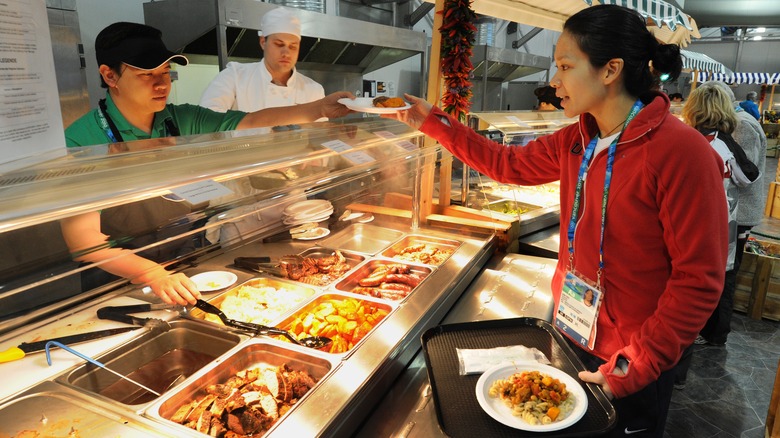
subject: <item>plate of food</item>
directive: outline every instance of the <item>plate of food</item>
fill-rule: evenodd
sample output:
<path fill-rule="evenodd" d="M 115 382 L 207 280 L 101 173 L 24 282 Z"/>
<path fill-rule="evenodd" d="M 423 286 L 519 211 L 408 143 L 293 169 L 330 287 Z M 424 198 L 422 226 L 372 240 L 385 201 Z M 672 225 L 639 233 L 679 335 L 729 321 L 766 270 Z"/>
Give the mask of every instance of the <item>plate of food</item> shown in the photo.
<path fill-rule="evenodd" d="M 540 432 L 556 431 L 571 426 L 581 419 L 587 410 L 587 396 L 581 384 L 567 373 L 553 367 L 536 363 L 520 363 L 518 364 L 502 364 L 485 371 L 478 380 L 476 388 L 476 395 L 479 403 L 483 410 L 494 419 L 510 427 L 527 431 Z M 529 400 L 535 392 L 537 400 Z"/>
<path fill-rule="evenodd" d="M 310 230 L 305 231 L 297 233 L 291 235 L 293 239 L 304 240 L 315 240 L 326 236 L 330 234 L 330 229 L 322 227 L 318 227 Z"/>
<path fill-rule="evenodd" d="M 237 277 L 234 273 L 226 271 L 209 271 L 193 275 L 190 279 L 195 283 L 199 291 L 206 292 L 219 290 L 230 286 L 237 281 Z"/>
<path fill-rule="evenodd" d="M 339 99 L 338 102 L 346 106 L 350 109 L 355 111 L 378 114 L 390 114 L 402 110 L 411 109 L 411 105 L 399 97 L 393 97 L 381 96 L 376 98 L 362 97 L 353 99 L 345 98 Z"/>

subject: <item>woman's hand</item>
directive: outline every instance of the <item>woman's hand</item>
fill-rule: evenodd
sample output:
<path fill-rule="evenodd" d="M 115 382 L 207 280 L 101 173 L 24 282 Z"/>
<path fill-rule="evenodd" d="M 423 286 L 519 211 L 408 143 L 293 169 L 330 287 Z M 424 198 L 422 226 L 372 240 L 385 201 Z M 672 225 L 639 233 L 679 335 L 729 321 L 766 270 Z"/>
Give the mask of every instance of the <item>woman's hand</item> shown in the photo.
<path fill-rule="evenodd" d="M 168 304 L 177 304 L 181 305 L 194 304 L 201 295 L 194 282 L 185 275 L 181 273 L 174 273 L 149 282 L 148 285 L 152 290 L 152 292 Z"/>
<path fill-rule="evenodd" d="M 614 396 L 604 376 L 600 371 L 593 372 L 583 371 L 578 372 L 578 376 L 583 382 L 594 383 L 600 385 L 605 393 L 608 399 L 611 400 L 615 397 Z"/>
<path fill-rule="evenodd" d="M 382 115 L 382 117 L 396 119 L 418 130 L 432 110 L 433 106 L 425 100 L 405 93 L 404 98 L 412 105 L 411 109 L 398 111 L 394 113 Z"/>

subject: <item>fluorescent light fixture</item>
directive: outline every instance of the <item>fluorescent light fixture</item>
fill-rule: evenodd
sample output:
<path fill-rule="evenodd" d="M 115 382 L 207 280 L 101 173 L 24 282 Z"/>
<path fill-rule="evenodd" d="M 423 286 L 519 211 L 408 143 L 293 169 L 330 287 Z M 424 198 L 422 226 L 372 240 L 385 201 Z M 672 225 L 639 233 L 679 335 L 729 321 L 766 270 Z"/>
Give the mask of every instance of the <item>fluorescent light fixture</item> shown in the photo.
<path fill-rule="evenodd" d="M 765 27 L 757 27 L 759 28 L 755 28 L 755 32 L 758 33 L 763 33 L 767 30 L 766 29 Z"/>
<path fill-rule="evenodd" d="M 762 40 L 762 36 L 758 35 L 759 36 L 754 36 L 753 39 L 755 41 L 760 41 Z"/>

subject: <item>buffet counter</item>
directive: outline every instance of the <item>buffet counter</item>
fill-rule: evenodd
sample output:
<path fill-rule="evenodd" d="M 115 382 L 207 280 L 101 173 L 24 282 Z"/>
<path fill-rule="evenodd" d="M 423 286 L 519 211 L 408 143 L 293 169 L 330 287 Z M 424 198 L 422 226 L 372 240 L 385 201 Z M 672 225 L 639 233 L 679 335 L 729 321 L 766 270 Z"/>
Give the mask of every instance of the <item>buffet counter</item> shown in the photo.
<path fill-rule="evenodd" d="M 515 254 L 496 253 L 491 257 L 472 284 L 467 289 L 440 323 L 445 324 L 495 320 L 522 317 L 538 318 L 547 321 L 552 321 L 554 303 L 550 289 L 550 284 L 556 263 L 555 259 Z M 396 382 L 358 432 L 359 437 L 391 436 L 400 437 L 448 437 L 441 429 L 432 397 L 424 353 L 420 349 Z M 480 413 L 464 413 L 466 417 Z"/>
<path fill-rule="evenodd" d="M 495 251 L 497 238 L 490 228 L 462 226 L 440 215 L 430 224 L 415 211 L 384 207 L 386 198 L 408 197 L 418 206 L 421 166 L 434 164 L 440 148 L 418 148 L 422 135 L 386 118 L 353 122 L 313 124 L 300 130 L 255 137 L 250 133 L 177 139 L 174 145 L 134 142 L 126 146 L 69 150 L 66 157 L 18 171 L 0 185 L 0 238 L 27 243 L 9 246 L 0 269 L 1 349 L 10 348 L 29 342 L 117 327 L 138 327 L 131 332 L 67 346 L 103 366 L 86 361 L 63 349 L 52 348 L 49 366 L 45 352 L 31 352 L 19 360 L 1 364 L 13 378 L 0 388 L 0 436 L 25 434 L 96 436 L 201 436 L 224 433 L 225 423 L 270 436 L 351 435 L 365 419 L 367 407 L 376 405 L 419 351 L 421 333 L 439 324 Z M 64 251 L 56 243 L 61 220 L 93 211 L 105 212 L 161 197 L 189 207 L 184 215 L 170 218 L 147 234 L 128 234 L 106 243 L 130 254 L 166 253 L 171 244 L 184 242 L 192 250 L 158 261 L 169 270 L 190 276 L 213 271 L 236 275 L 232 284 L 204 284 L 203 299 L 219 306 L 246 286 L 286 285 L 274 291 L 309 290 L 307 297 L 267 322 L 302 337 L 315 334 L 314 318 L 329 323 L 331 345 L 320 350 L 294 345 L 280 337 L 217 324 L 192 307 L 167 306 L 143 287 L 119 278 L 86 289 L 84 274 L 98 270 L 102 262 L 74 263 L 83 253 L 100 253 L 104 247 Z M 341 256 L 350 266 L 329 281 L 313 285 L 235 266 L 236 257 L 266 258 L 279 268 L 282 256 L 299 254 L 309 267 L 321 265 L 320 260 Z M 256 367 L 262 370 L 264 385 L 240 389 L 243 405 L 230 404 L 231 412 L 204 393 L 237 378 L 247 379 Z M 118 321 L 107 312 L 132 306 L 132 315 Z M 189 199 L 187 194 L 220 191 L 220 197 Z M 434 248 L 449 250 L 443 258 L 429 258 Z M 419 257 L 404 261 L 401 257 L 422 250 Z M 55 300 L 44 292 L 48 290 L 60 290 Z M 326 209 L 312 213 L 312 205 L 327 205 Z"/>

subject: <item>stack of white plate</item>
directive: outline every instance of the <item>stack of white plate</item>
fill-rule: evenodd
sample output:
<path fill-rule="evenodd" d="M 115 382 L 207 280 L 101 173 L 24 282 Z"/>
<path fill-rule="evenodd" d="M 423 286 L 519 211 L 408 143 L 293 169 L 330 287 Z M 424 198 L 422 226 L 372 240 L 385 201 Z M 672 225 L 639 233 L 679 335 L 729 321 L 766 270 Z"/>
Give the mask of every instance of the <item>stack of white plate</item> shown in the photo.
<path fill-rule="evenodd" d="M 333 214 L 334 208 L 330 201 L 314 199 L 295 203 L 290 205 L 284 209 L 282 213 L 283 217 L 283 223 L 288 226 L 295 226 L 311 222 L 321 222 L 326 220 Z"/>

